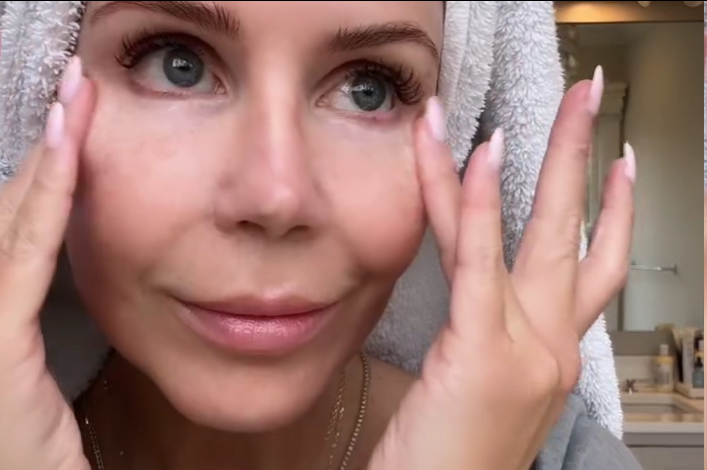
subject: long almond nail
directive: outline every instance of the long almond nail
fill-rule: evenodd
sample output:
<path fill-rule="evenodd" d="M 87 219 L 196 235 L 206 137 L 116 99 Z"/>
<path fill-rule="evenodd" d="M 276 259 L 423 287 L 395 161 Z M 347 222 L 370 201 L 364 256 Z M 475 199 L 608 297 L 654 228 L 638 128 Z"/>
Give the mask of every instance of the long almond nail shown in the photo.
<path fill-rule="evenodd" d="M 626 177 L 633 183 L 635 182 L 636 178 L 637 170 L 637 166 L 636 161 L 635 152 L 632 146 L 627 142 L 624 145 L 624 169 Z"/>
<path fill-rule="evenodd" d="M 598 115 L 601 105 L 604 88 L 604 78 L 603 69 L 601 66 L 597 66 L 594 72 L 588 98 L 588 105 L 590 112 L 594 115 Z"/>
<path fill-rule="evenodd" d="M 497 128 L 493 133 L 489 142 L 488 156 L 488 160 L 491 166 L 495 169 L 500 168 L 502 163 L 504 154 L 505 138 L 503 130 L 501 128 Z"/>
<path fill-rule="evenodd" d="M 433 97 L 428 100 L 426 107 L 425 116 L 426 122 L 432 136 L 437 140 L 444 143 L 446 136 L 446 124 L 443 106 L 438 97 Z"/>
<path fill-rule="evenodd" d="M 59 101 L 66 106 L 70 104 L 77 94 L 80 88 L 83 78 L 82 64 L 80 58 L 77 56 L 73 56 L 70 60 L 64 72 L 58 94 Z"/>
<path fill-rule="evenodd" d="M 65 121 L 64 108 L 61 103 L 58 102 L 53 104 L 49 112 L 45 130 L 45 142 L 48 149 L 54 150 L 60 147 L 64 139 L 65 127 Z"/>

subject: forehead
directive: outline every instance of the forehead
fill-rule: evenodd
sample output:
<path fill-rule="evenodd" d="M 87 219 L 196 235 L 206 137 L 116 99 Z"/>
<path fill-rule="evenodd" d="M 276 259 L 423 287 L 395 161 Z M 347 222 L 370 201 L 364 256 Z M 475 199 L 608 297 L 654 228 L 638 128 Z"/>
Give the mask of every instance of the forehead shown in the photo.
<path fill-rule="evenodd" d="M 215 26 L 224 33 L 239 31 L 242 37 L 255 37 L 276 31 L 280 34 L 315 34 L 340 28 L 361 27 L 391 23 L 399 24 L 405 23 L 424 32 L 438 48 L 442 43 L 443 2 L 439 1 L 298 1 L 215 1 L 211 2 L 183 1 L 160 2 L 154 1 L 90 1 L 88 5 L 87 17 L 89 25 L 121 12 L 130 11 L 155 18 L 178 17 L 211 29 Z"/>

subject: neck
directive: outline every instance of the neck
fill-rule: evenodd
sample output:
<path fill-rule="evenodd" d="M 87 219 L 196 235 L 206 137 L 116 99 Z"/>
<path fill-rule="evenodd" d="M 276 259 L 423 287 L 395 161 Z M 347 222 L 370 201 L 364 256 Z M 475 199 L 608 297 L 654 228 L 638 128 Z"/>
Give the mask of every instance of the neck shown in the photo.
<path fill-rule="evenodd" d="M 92 445 L 88 436 L 93 430 L 105 470 L 143 469 L 188 470 L 207 468 L 215 470 L 241 468 L 256 470 L 319 470 L 338 469 L 355 429 L 361 396 L 363 373 L 358 356 L 346 366 L 340 375 L 334 376 L 320 398 L 296 421 L 280 429 L 258 434 L 235 434 L 214 430 L 190 421 L 178 412 L 149 379 L 117 354 L 110 360 L 86 398 L 85 411 L 91 429 L 87 429 L 87 454 L 92 458 Z M 343 412 L 338 426 L 333 412 L 342 408 Z M 342 394 L 342 376 L 347 384 Z"/>

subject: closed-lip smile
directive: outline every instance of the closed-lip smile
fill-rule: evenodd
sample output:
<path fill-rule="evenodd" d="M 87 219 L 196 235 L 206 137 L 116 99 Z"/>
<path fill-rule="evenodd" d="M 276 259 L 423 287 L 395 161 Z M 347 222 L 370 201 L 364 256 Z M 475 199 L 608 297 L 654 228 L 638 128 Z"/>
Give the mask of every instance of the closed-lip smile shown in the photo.
<path fill-rule="evenodd" d="M 214 345 L 232 352 L 247 355 L 279 356 L 288 354 L 304 346 L 317 336 L 333 313 L 337 302 L 319 302 L 292 295 L 266 298 L 251 296 L 241 296 L 215 301 L 180 301 L 180 317 L 196 334 Z"/>

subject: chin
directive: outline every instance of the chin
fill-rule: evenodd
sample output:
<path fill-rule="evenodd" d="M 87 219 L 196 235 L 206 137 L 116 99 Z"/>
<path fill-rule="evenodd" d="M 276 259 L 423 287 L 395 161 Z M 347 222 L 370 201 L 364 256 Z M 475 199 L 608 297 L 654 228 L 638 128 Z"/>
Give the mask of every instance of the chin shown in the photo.
<path fill-rule="evenodd" d="M 307 413 L 327 390 L 331 380 L 347 357 L 346 352 L 324 354 L 318 349 L 274 360 L 255 360 L 251 358 L 228 359 L 203 350 L 199 352 L 159 348 L 126 355 L 126 359 L 149 379 L 149 386 L 182 416 L 194 424 L 216 430 L 234 433 L 260 433 L 272 431 L 294 424 Z"/>
<path fill-rule="evenodd" d="M 319 396 L 318 391 L 282 389 L 278 392 L 270 393 L 259 392 L 258 385 L 254 383 L 251 390 L 244 390 L 240 396 L 215 396 L 211 393 L 204 393 L 204 389 L 192 390 L 171 390 L 165 386 L 165 396 L 170 403 L 181 415 L 192 423 L 210 429 L 231 433 L 243 433 L 254 434 L 272 432 L 289 426 L 297 422 L 311 407 Z"/>

